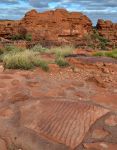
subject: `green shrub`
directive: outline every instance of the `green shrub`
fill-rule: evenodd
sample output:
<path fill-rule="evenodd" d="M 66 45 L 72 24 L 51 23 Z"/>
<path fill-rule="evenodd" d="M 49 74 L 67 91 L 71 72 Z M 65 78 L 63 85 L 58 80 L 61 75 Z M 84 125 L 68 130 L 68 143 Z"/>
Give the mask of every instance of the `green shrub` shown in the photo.
<path fill-rule="evenodd" d="M 98 40 L 99 38 L 100 42 L 105 43 L 105 44 L 109 42 L 109 40 L 101 36 L 98 36 Z"/>
<path fill-rule="evenodd" d="M 32 62 L 32 60 L 34 56 L 34 54 L 30 51 L 26 50 L 28 51 L 19 52 L 15 53 L 10 53 L 5 55 L 3 59 L 4 67 L 10 69 L 25 69 L 25 70 L 33 68 L 34 66 Z"/>
<path fill-rule="evenodd" d="M 69 66 L 69 63 L 62 57 L 58 57 L 59 58 L 56 58 L 55 62 L 57 62 L 55 63 L 61 67 L 65 67 Z"/>
<path fill-rule="evenodd" d="M 54 53 L 56 56 L 57 57 L 62 57 L 72 54 L 74 49 L 75 49 L 74 46 L 63 46 L 59 47 L 54 47 L 50 49 L 50 52 Z"/>
<path fill-rule="evenodd" d="M 16 47 L 13 45 L 7 45 L 2 49 L 0 49 L 0 62 L 2 62 L 5 55 L 7 54 L 14 53 L 24 51 L 26 50 L 24 48 L 20 48 Z"/>
<path fill-rule="evenodd" d="M 46 61 L 42 60 L 39 57 L 38 59 L 37 53 L 29 50 L 24 50 L 26 51 L 14 52 L 5 54 L 3 58 L 2 57 L 3 61 L 4 67 L 10 69 L 22 69 L 26 70 L 31 69 L 35 67 L 39 67 L 43 69 L 44 71 L 48 71 L 49 70 L 48 63 Z"/>
<path fill-rule="evenodd" d="M 15 50 L 17 48 L 13 45 L 6 45 L 4 49 L 5 52 L 9 52 Z"/>
<path fill-rule="evenodd" d="M 37 58 L 33 60 L 33 62 L 34 66 L 42 68 L 42 70 L 47 71 L 49 70 L 49 67 L 47 62 L 41 59 Z"/>
<path fill-rule="evenodd" d="M 13 45 L 6 45 L 3 52 L 6 53 L 13 52 L 17 52 L 24 51 L 26 49 L 18 47 L 17 47 Z"/>
<path fill-rule="evenodd" d="M 113 50 L 112 52 L 107 52 L 106 55 L 108 57 L 116 58 L 117 60 L 117 50 Z"/>
<path fill-rule="evenodd" d="M 117 59 L 117 50 L 113 50 L 113 51 L 106 52 L 108 51 L 101 52 L 98 52 L 93 55 L 96 56 L 103 56 L 115 58 Z"/>
<path fill-rule="evenodd" d="M 1 54 L 0 57 L 0 62 L 3 62 L 3 57 L 4 59 L 5 54 Z"/>
<path fill-rule="evenodd" d="M 44 53 L 48 52 L 48 49 L 39 44 L 36 45 L 32 48 L 30 49 L 35 52 Z"/>
<path fill-rule="evenodd" d="M 16 34 L 18 35 L 14 35 L 10 38 L 13 40 L 24 40 L 31 41 L 32 39 L 32 35 L 30 34 L 22 35 L 24 34 Z"/>
<path fill-rule="evenodd" d="M 0 54 L 1 56 L 4 52 L 3 48 L 0 48 Z"/>
<path fill-rule="evenodd" d="M 30 34 L 26 34 L 25 39 L 27 41 L 32 41 L 32 35 Z"/>
<path fill-rule="evenodd" d="M 23 40 L 25 38 L 21 35 L 14 35 L 10 38 L 13 40 Z"/>
<path fill-rule="evenodd" d="M 0 56 L 0 62 L 4 61 L 3 60 L 3 56 L 1 54 Z"/>
<path fill-rule="evenodd" d="M 105 56 L 105 52 L 104 51 L 102 52 L 98 52 L 93 55 L 95 56 Z"/>

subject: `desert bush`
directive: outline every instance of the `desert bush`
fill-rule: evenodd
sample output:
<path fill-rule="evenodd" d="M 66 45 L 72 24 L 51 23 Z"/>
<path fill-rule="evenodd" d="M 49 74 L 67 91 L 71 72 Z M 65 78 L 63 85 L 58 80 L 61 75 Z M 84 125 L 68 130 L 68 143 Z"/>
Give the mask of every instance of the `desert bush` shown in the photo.
<path fill-rule="evenodd" d="M 59 47 L 54 47 L 50 49 L 50 52 L 55 54 L 56 57 L 62 57 L 67 56 L 73 53 L 74 48 L 75 50 L 74 46 L 63 46 Z"/>
<path fill-rule="evenodd" d="M 13 45 L 9 44 L 11 45 L 6 45 L 3 52 L 6 53 L 13 52 L 17 52 L 24 51 L 26 49 L 18 47 L 17 47 Z"/>
<path fill-rule="evenodd" d="M 25 70 L 33 68 L 33 65 L 32 60 L 34 56 L 34 54 L 30 51 L 26 50 L 28 51 L 19 52 L 15 53 L 16 52 L 12 53 L 9 53 L 5 55 L 3 59 L 4 67 L 10 69 L 25 69 Z"/>
<path fill-rule="evenodd" d="M 25 36 L 25 40 L 28 41 L 32 41 L 32 35 L 30 34 L 26 34 Z"/>
<path fill-rule="evenodd" d="M 42 68 L 42 70 L 47 71 L 49 70 L 48 62 L 44 60 L 37 58 L 33 60 L 33 62 L 34 66 Z"/>
<path fill-rule="evenodd" d="M 16 35 L 12 35 L 11 38 L 13 40 L 23 40 L 24 39 L 23 35 L 18 34 Z"/>
<path fill-rule="evenodd" d="M 1 54 L 0 56 L 0 62 L 4 61 L 3 60 L 3 56 Z"/>
<path fill-rule="evenodd" d="M 98 52 L 93 55 L 95 56 L 105 56 L 105 52 L 104 51 L 102 52 Z"/>
<path fill-rule="evenodd" d="M 108 44 L 109 40 L 104 37 L 99 35 L 98 31 L 95 29 L 94 28 L 93 34 L 91 36 L 93 40 L 98 40 L 99 42 L 98 47 L 102 49 L 103 50 L 105 50 Z"/>
<path fill-rule="evenodd" d="M 58 57 L 57 59 L 56 57 L 55 63 L 61 67 L 65 67 L 69 66 L 69 63 L 62 57 Z"/>
<path fill-rule="evenodd" d="M 0 62 L 3 62 L 3 59 L 5 55 L 4 53 L 0 55 Z"/>
<path fill-rule="evenodd" d="M 4 52 L 3 48 L 0 48 L 0 54 L 1 56 Z"/>
<path fill-rule="evenodd" d="M 6 54 L 14 53 L 24 51 L 26 50 L 24 48 L 20 48 L 16 47 L 13 45 L 6 45 L 4 48 L 0 49 L 0 62 L 2 62 L 4 57 L 5 57 Z"/>
<path fill-rule="evenodd" d="M 97 48 L 104 50 L 107 48 L 109 41 L 109 40 L 104 37 L 100 35 L 99 34 L 97 30 L 98 29 L 94 29 L 92 33 L 90 34 L 83 35 L 85 36 L 83 37 L 86 42 L 87 42 L 88 46 L 94 49 Z"/>
<path fill-rule="evenodd" d="M 112 52 L 107 52 L 106 55 L 108 57 L 116 58 L 117 60 L 117 50 L 113 50 Z"/>
<path fill-rule="evenodd" d="M 103 56 L 115 58 L 117 59 L 117 50 L 112 50 L 114 51 L 111 51 L 107 52 L 109 51 L 98 52 L 93 55 L 95 56 Z"/>
<path fill-rule="evenodd" d="M 41 44 L 38 44 L 36 45 L 32 48 L 31 49 L 32 51 L 41 53 L 45 53 L 49 51 L 48 48 L 43 47 Z"/>
<path fill-rule="evenodd" d="M 11 39 L 14 40 L 22 40 L 31 41 L 32 39 L 32 35 L 30 34 L 22 35 L 24 34 L 19 34 L 11 36 Z"/>
<path fill-rule="evenodd" d="M 12 69 L 22 69 L 26 70 L 31 69 L 35 67 L 39 67 L 46 71 L 48 71 L 49 70 L 48 63 L 43 60 L 42 61 L 39 57 L 38 59 L 37 53 L 29 50 L 25 50 L 25 51 L 14 52 L 5 54 L 3 58 L 3 63 L 5 68 Z"/>

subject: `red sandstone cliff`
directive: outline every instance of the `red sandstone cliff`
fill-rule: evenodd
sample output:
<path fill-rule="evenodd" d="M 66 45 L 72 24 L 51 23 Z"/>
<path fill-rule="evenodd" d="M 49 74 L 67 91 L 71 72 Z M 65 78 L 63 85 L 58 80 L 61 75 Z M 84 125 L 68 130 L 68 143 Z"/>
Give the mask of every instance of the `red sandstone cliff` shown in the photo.
<path fill-rule="evenodd" d="M 57 9 L 54 11 L 47 11 L 42 13 L 38 13 L 36 10 L 32 10 L 26 13 L 23 19 L 19 21 L 0 21 L 0 37 L 6 38 L 10 40 L 13 35 L 24 34 L 31 34 L 32 36 L 33 41 L 37 41 L 41 43 L 44 43 L 49 44 L 47 43 L 55 44 L 68 44 L 83 45 L 88 45 L 90 40 L 94 44 L 90 44 L 95 46 L 95 39 L 94 41 L 91 39 L 87 41 L 84 37 L 86 36 L 90 36 L 90 32 L 91 34 L 93 33 L 93 29 L 91 20 L 86 16 L 81 13 L 77 12 L 68 12 L 67 10 L 61 9 Z M 102 36 L 109 40 L 111 44 L 111 48 L 113 46 L 117 47 L 117 24 L 115 24 L 110 21 L 108 21 L 98 20 L 97 26 L 97 30 L 101 36 Z"/>
<path fill-rule="evenodd" d="M 84 35 L 92 30 L 92 24 L 88 17 L 80 13 L 73 12 L 71 13 L 65 10 L 61 9 L 58 9 L 54 11 L 47 11 L 43 13 L 39 13 L 34 10 L 31 11 L 27 13 L 23 19 L 21 20 L 21 24 L 22 26 L 26 26 L 27 31 L 33 35 L 33 39 L 36 40 L 48 42 L 61 43 L 70 43 L 74 42 L 79 39 L 83 37 Z"/>
<path fill-rule="evenodd" d="M 35 10 L 28 12 L 26 14 L 22 20 L 18 22 L 10 22 L 3 24 L 0 23 L 0 36 L 7 38 L 14 34 L 18 34 L 18 32 L 22 29 L 20 28 L 24 28 L 28 31 L 26 32 L 32 34 L 33 38 L 33 40 L 44 41 L 49 41 L 62 43 L 66 43 L 73 42 L 81 38 L 86 34 L 92 30 L 92 24 L 89 18 L 81 13 L 75 12 L 69 12 L 63 9 L 57 9 L 54 11 L 47 11 L 43 13 L 39 13 Z"/>
<path fill-rule="evenodd" d="M 110 41 L 111 41 L 114 46 L 117 46 L 117 23 L 113 23 L 110 21 L 109 20 L 105 21 L 101 19 L 99 19 L 97 23 L 97 28 L 100 35 L 104 37 Z"/>

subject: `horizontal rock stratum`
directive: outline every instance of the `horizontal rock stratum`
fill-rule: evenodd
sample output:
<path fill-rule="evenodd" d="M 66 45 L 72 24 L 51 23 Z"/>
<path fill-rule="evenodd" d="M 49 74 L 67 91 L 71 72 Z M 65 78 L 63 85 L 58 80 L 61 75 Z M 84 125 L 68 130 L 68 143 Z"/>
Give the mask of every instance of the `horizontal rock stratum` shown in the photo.
<path fill-rule="evenodd" d="M 109 20 L 105 21 L 101 19 L 99 19 L 97 23 L 97 28 L 100 35 L 105 37 L 111 41 L 115 42 L 116 44 L 117 42 L 117 23 L 113 23 L 110 21 Z"/>
<path fill-rule="evenodd" d="M 73 12 L 71 12 L 71 13 L 63 9 L 57 9 L 54 11 L 47 11 L 43 13 L 39 13 L 35 10 L 31 10 L 30 12 L 27 12 L 23 19 L 19 21 L 7 22 L 3 23 L 2 21 L 2 25 L 0 27 L 0 36 L 7 38 L 11 37 L 13 35 L 19 34 L 22 32 L 26 32 L 30 33 L 33 37 L 33 40 L 40 41 L 44 41 L 60 42 L 58 43 L 64 42 L 64 43 L 79 39 L 79 38 L 83 37 L 83 35 L 91 31 L 92 29 L 92 24 L 89 18 L 81 13 Z"/>
<path fill-rule="evenodd" d="M 70 43 L 77 45 L 86 45 L 86 40 L 83 40 L 84 38 L 85 37 L 91 33 L 92 33 L 93 29 L 92 23 L 90 19 L 85 15 L 83 13 L 77 12 L 68 12 L 67 10 L 61 9 L 55 9 L 57 10 L 52 10 L 41 13 L 39 13 L 35 10 L 30 11 L 25 14 L 24 18 L 18 21 L 0 21 L 0 37 L 8 38 L 9 39 L 14 35 L 21 34 L 25 34 L 27 33 L 32 35 L 33 39 L 33 41 L 37 41 L 48 44 L 48 43 L 59 44 L 72 44 Z M 99 34 L 105 37 L 114 43 L 111 45 L 116 45 L 117 41 L 117 24 L 112 23 L 111 21 L 107 21 L 99 20 L 97 24 L 97 29 L 99 30 Z"/>

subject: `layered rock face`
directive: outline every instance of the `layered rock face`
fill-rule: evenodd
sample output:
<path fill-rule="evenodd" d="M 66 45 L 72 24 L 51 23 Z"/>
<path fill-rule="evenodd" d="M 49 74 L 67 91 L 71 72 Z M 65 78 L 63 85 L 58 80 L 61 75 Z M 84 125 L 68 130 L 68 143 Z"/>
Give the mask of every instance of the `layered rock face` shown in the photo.
<path fill-rule="evenodd" d="M 9 38 L 14 35 L 18 33 L 19 23 L 19 21 L 0 21 L 0 37 L 7 38 L 5 39 Z"/>
<path fill-rule="evenodd" d="M 113 23 L 110 21 L 105 21 L 101 19 L 99 19 L 97 23 L 97 28 L 100 35 L 104 37 L 110 41 L 111 41 L 113 46 L 117 46 L 117 23 Z"/>
<path fill-rule="evenodd" d="M 68 44 L 72 44 L 80 46 L 88 46 L 90 40 L 93 44 L 94 45 L 96 44 L 95 40 L 91 39 L 87 41 L 86 40 L 86 36 L 90 37 L 91 34 L 95 34 L 93 32 L 93 28 L 91 20 L 86 16 L 81 13 L 77 12 L 68 12 L 67 10 L 61 9 L 55 9 L 57 10 L 47 11 L 42 13 L 38 13 L 36 10 L 32 10 L 26 13 L 23 19 L 22 19 L 18 21 L 0 21 L 0 37 L 11 39 L 15 35 L 22 35 L 31 34 L 32 36 L 32 40 L 34 43 L 39 42 L 42 44 L 47 45 L 55 45 Z M 109 45 L 111 49 L 113 47 L 117 47 L 117 24 L 115 24 L 110 21 L 104 21 L 100 19 L 97 23 L 97 31 L 99 32 L 100 36 L 102 36 L 110 41 L 108 45 Z"/>
<path fill-rule="evenodd" d="M 34 10 L 31 11 L 27 13 L 23 19 L 21 21 L 21 26 L 26 26 L 28 32 L 32 34 L 34 40 L 49 42 L 58 43 L 62 43 L 77 42 L 75 41 L 81 38 L 86 34 L 92 30 L 92 24 L 88 17 L 80 13 L 73 12 L 71 13 L 65 10 L 61 9 L 58 9 L 54 11 L 49 11 L 42 13 L 38 13 Z"/>
<path fill-rule="evenodd" d="M 25 33 L 26 32 L 32 35 L 34 41 L 50 42 L 57 43 L 71 43 L 76 42 L 76 41 L 81 39 L 85 34 L 89 33 L 92 29 L 92 24 L 89 18 L 81 13 L 73 12 L 69 12 L 63 9 L 57 9 L 54 11 L 47 11 L 43 13 L 39 13 L 35 10 L 29 11 L 31 12 L 26 13 L 25 17 L 20 21 L 18 22 L 7 23 L 1 26 L 1 23 L 0 26 L 0 36 L 7 38 L 14 34 L 17 34 L 23 31 L 20 31 L 26 29 Z"/>

